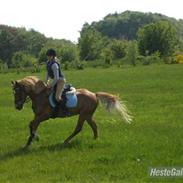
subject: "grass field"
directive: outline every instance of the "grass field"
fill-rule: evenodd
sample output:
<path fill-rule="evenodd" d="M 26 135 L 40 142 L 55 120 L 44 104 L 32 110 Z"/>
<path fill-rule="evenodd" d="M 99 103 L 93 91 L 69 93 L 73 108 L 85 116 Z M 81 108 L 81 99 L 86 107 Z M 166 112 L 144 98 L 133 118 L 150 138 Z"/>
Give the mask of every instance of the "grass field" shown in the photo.
<path fill-rule="evenodd" d="M 68 81 L 78 88 L 87 88 L 93 92 L 104 91 L 120 95 L 121 99 L 125 101 L 134 118 L 134 122 L 130 125 L 125 123 L 120 120 L 119 116 L 112 116 L 106 113 L 102 107 L 98 108 L 95 114 L 95 119 L 98 125 L 99 137 L 97 140 L 93 140 L 93 135 L 91 130 L 87 124 L 85 124 L 83 130 L 73 139 L 67 148 L 62 145 L 63 140 L 71 133 L 76 124 L 77 117 L 51 120 L 43 123 L 39 126 L 38 133 L 40 137 L 40 142 L 34 142 L 27 151 L 20 149 L 26 142 L 28 135 L 28 125 L 33 116 L 30 103 L 25 105 L 23 111 L 16 111 L 14 107 L 10 81 L 15 79 L 19 79 L 31 73 L 18 74 L 1 74 L 0 89 L 0 183 L 22 183 L 37 182 L 41 183 L 54 182 L 66 182 L 71 183 L 75 182 L 79 183 L 84 182 L 120 182 L 129 183 L 162 182 L 183 182 L 183 178 L 149 178 L 148 173 L 148 167 L 176 167 L 183 166 L 183 115 L 182 111 L 183 107 L 183 65 L 160 65 L 158 66 L 151 66 L 104 69 L 88 69 L 80 71 L 66 71 L 64 72 Z M 43 79 L 44 73 L 37 75 Z"/>

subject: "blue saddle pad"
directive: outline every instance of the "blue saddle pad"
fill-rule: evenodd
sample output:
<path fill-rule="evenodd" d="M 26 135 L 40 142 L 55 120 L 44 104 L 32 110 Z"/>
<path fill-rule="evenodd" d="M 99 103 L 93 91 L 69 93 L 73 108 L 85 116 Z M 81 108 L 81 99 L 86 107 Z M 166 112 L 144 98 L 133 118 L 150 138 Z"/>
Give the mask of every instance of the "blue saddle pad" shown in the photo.
<path fill-rule="evenodd" d="M 68 108 L 72 108 L 77 106 L 77 98 L 76 93 L 69 94 L 71 93 L 67 94 L 66 92 L 66 99 L 67 97 L 66 104 L 67 109 Z M 53 91 L 49 96 L 49 101 L 50 105 L 54 108 L 56 107 L 56 103 Z"/>

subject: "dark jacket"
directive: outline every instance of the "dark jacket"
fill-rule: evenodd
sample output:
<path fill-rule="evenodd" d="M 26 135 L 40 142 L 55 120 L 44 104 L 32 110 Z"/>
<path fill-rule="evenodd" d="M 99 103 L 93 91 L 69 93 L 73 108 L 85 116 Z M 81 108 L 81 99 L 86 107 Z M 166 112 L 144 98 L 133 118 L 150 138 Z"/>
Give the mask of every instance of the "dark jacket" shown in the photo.
<path fill-rule="evenodd" d="M 65 77 L 64 76 L 61 71 L 60 68 L 60 64 L 59 63 L 55 61 L 53 61 L 49 62 L 51 61 L 47 62 L 47 65 L 46 65 L 48 76 L 53 79 L 54 77 L 54 73 L 52 69 L 52 65 L 56 63 L 58 65 L 59 69 L 59 77 L 61 78 Z"/>

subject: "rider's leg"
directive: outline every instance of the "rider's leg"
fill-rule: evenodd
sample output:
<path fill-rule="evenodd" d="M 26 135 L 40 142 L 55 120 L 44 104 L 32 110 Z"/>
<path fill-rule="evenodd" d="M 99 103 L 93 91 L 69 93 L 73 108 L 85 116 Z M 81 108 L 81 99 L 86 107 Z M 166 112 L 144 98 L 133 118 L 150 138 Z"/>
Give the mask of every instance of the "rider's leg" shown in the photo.
<path fill-rule="evenodd" d="M 59 110 L 59 106 L 61 105 L 62 111 L 64 115 L 68 115 L 68 111 L 65 105 L 64 101 L 61 97 L 65 82 L 65 81 L 63 78 L 61 81 L 60 79 L 57 83 L 56 92 L 55 96 L 57 103 L 57 107 L 56 105 L 57 109 L 58 110 Z"/>
<path fill-rule="evenodd" d="M 65 82 L 65 80 L 64 79 L 60 79 L 57 83 L 56 92 L 55 97 L 57 102 L 59 103 L 61 101 L 61 97 Z"/>

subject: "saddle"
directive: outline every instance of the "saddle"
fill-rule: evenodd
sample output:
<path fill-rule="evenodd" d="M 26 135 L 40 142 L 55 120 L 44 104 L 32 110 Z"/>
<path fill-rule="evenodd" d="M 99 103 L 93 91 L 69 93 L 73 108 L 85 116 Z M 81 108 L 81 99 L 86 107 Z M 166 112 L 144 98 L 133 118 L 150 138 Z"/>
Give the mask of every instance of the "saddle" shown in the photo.
<path fill-rule="evenodd" d="M 54 91 L 50 93 L 49 97 L 49 101 L 50 105 L 53 109 L 54 113 L 53 111 L 54 115 L 53 113 L 53 118 L 57 117 L 57 114 L 60 108 L 63 112 L 63 117 L 68 116 L 69 116 L 68 109 L 69 108 L 75 107 L 77 105 L 77 101 L 76 90 L 71 84 L 65 84 L 64 87 L 64 89 L 62 93 L 61 99 L 62 99 L 60 103 L 58 104 L 55 98 L 56 89 L 54 89 Z"/>
<path fill-rule="evenodd" d="M 66 105 L 67 100 L 66 93 L 70 91 L 71 91 L 71 85 L 70 84 L 66 84 L 64 87 L 64 89 L 62 93 L 61 98 L 62 99 L 60 105 L 62 109 L 66 109 L 67 108 Z"/>

